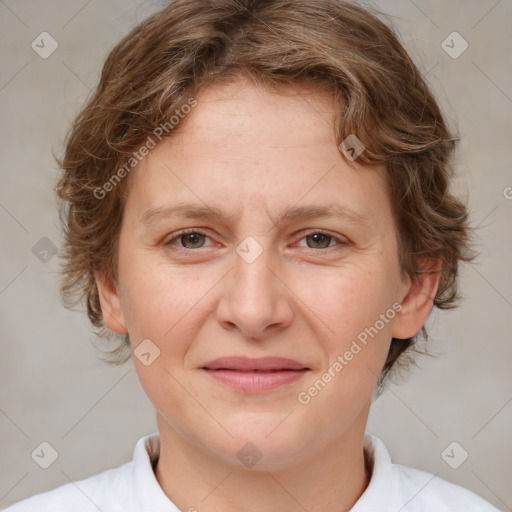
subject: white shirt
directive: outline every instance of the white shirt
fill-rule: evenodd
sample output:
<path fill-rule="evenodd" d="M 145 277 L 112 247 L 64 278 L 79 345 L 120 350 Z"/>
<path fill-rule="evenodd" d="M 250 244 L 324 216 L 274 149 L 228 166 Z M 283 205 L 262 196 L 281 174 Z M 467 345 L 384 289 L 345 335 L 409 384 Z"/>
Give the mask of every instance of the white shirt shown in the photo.
<path fill-rule="evenodd" d="M 158 459 L 160 442 L 158 432 L 139 439 L 135 446 L 133 460 L 121 466 L 73 483 L 69 483 L 57 488 L 31 497 L 8 507 L 4 512 L 99 512 L 181 512 L 163 492 L 154 474 L 152 464 Z M 372 460 L 373 469 L 370 483 L 350 512 L 500 512 L 496 508 L 469 490 L 448 482 L 429 473 L 392 463 L 388 451 L 380 439 L 367 432 L 363 443 Z"/>

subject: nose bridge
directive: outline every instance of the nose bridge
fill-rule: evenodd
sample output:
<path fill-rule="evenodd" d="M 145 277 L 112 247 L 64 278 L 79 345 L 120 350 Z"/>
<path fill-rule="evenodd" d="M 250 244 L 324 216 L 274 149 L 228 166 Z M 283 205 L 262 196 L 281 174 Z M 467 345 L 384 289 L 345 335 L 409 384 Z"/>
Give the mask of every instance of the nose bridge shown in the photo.
<path fill-rule="evenodd" d="M 234 267 L 223 293 L 219 307 L 219 320 L 226 325 L 238 327 L 245 335 L 256 338 L 260 336 L 267 327 L 273 325 L 286 325 L 291 319 L 291 309 L 286 297 L 285 288 L 276 276 L 279 272 L 279 259 L 270 246 L 271 237 L 263 236 L 248 236 L 239 243 L 233 256 L 233 263 Z"/>
<path fill-rule="evenodd" d="M 272 279 L 273 275 L 269 268 L 275 267 L 278 262 L 274 248 L 276 243 L 273 239 L 274 231 L 271 227 L 271 220 L 267 203 L 268 199 L 262 192 L 248 198 L 245 208 L 245 215 L 240 219 L 238 235 L 243 237 L 235 248 L 234 263 L 234 280 L 240 284 L 245 283 L 246 291 L 249 295 L 261 288 L 262 293 L 269 293 L 276 290 Z"/>
<path fill-rule="evenodd" d="M 272 269 L 275 273 L 276 261 L 276 256 L 272 250 L 270 243 L 271 237 L 260 235 L 255 235 L 247 237 L 240 242 L 236 248 L 236 255 L 234 258 L 234 288 L 232 292 L 239 300 L 253 304 L 253 309 L 259 306 L 260 309 L 269 308 L 276 299 L 275 295 L 277 291 L 274 274 L 269 270 Z"/>

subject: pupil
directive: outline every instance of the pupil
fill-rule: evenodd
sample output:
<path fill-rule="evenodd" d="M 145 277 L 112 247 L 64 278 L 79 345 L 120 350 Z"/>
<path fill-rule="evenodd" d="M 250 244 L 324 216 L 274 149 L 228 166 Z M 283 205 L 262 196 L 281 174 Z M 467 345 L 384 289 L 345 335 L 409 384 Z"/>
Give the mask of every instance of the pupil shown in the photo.
<path fill-rule="evenodd" d="M 184 235 L 185 237 L 185 245 L 188 243 L 192 244 L 190 245 L 194 245 L 198 244 L 199 240 L 202 235 L 198 233 L 191 233 Z"/>
<path fill-rule="evenodd" d="M 327 247 L 329 244 L 329 236 L 321 234 L 322 233 L 317 233 L 310 236 L 313 238 L 313 243 L 323 245 L 323 247 Z M 324 243 L 327 242 L 327 245 Z"/>

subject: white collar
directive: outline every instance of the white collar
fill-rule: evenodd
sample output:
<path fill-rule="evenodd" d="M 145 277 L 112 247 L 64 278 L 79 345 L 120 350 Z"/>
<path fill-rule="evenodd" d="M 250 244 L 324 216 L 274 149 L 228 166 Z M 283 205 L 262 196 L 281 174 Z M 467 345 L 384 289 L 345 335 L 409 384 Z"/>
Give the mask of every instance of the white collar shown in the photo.
<path fill-rule="evenodd" d="M 134 449 L 133 466 L 134 476 L 135 494 L 138 498 L 140 502 L 140 510 L 155 512 L 180 512 L 178 508 L 174 505 L 163 491 L 157 479 L 153 469 L 153 464 L 158 460 L 160 449 L 160 438 L 158 432 L 156 432 L 138 440 Z"/>

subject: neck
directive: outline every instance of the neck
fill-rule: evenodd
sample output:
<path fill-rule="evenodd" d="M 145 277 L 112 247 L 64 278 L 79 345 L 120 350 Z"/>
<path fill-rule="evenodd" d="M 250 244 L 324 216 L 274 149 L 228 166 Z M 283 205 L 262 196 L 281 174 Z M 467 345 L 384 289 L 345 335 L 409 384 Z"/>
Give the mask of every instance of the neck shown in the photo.
<path fill-rule="evenodd" d="M 293 466 L 271 472 L 252 469 L 241 469 L 214 455 L 207 447 L 193 443 L 179 434 L 158 414 L 158 426 L 160 434 L 160 455 L 155 471 L 156 477 L 165 494 L 181 510 L 207 512 L 254 512 L 258 511 L 300 512 L 349 511 L 357 501 L 369 484 L 371 476 L 371 464 L 366 463 L 363 448 L 365 420 L 361 425 L 354 425 L 335 442 L 325 446 L 323 450 Z"/>

